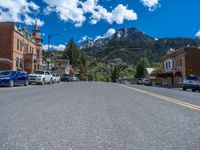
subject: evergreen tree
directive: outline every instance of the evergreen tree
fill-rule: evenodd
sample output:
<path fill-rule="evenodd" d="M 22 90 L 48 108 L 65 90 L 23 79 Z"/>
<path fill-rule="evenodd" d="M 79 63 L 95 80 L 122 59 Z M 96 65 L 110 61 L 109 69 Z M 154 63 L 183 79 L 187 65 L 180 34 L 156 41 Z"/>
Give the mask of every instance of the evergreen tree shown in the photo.
<path fill-rule="evenodd" d="M 79 65 L 80 63 L 79 69 L 80 67 L 80 74 L 79 72 L 80 76 L 80 79 L 83 80 L 87 80 L 87 68 L 88 70 L 87 65 L 87 55 L 86 54 L 82 52 L 80 56 L 80 61 Z"/>
<path fill-rule="evenodd" d="M 79 59 L 79 55 L 76 44 L 75 43 L 73 39 L 72 38 L 66 47 L 65 51 L 64 52 L 63 57 L 64 59 L 68 59 L 70 62 L 70 63 L 73 67 L 77 67 L 78 65 Z"/>
<path fill-rule="evenodd" d="M 115 66 L 113 71 L 111 75 L 112 82 L 116 82 L 119 77 L 120 71 L 119 67 L 117 66 Z"/>
<path fill-rule="evenodd" d="M 141 57 L 137 65 L 136 70 L 136 75 L 137 79 L 139 77 L 144 77 L 145 76 L 145 72 L 146 68 L 148 65 L 148 61 L 145 57 Z"/>

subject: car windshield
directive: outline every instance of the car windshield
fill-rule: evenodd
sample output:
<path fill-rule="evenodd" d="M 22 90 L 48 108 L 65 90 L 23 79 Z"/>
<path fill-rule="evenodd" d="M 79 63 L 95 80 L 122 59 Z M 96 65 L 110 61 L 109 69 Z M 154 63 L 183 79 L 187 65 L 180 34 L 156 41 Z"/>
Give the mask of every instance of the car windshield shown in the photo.
<path fill-rule="evenodd" d="M 38 74 L 44 74 L 44 71 L 36 71 L 33 73 Z"/>
<path fill-rule="evenodd" d="M 194 81 L 198 80 L 198 77 L 188 77 L 187 80 L 194 80 Z"/>
<path fill-rule="evenodd" d="M 15 75 L 16 72 L 14 71 L 2 71 L 1 73 L 0 71 L 0 76 Z"/>

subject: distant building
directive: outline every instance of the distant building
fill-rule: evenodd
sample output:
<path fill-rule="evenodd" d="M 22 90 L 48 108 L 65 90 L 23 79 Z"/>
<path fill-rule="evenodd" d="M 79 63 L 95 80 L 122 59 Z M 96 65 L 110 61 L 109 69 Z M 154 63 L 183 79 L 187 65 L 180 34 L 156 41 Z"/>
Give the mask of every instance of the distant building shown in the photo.
<path fill-rule="evenodd" d="M 42 40 L 39 34 L 39 30 L 36 22 L 33 30 L 31 34 L 29 30 L 26 26 L 23 28 L 19 26 L 16 26 L 15 23 L 11 22 L 0 22 L 0 70 L 8 70 L 6 69 L 16 70 L 18 69 L 27 71 L 29 73 L 42 68 Z"/>
<path fill-rule="evenodd" d="M 66 74 L 70 74 L 71 69 L 72 71 L 72 66 L 70 65 L 70 61 L 65 59 L 66 60 L 58 60 L 60 61 L 56 63 L 54 67 L 54 72 L 55 72 L 61 75 Z"/>
<path fill-rule="evenodd" d="M 146 68 L 145 73 L 145 78 L 148 79 L 154 79 L 155 78 L 154 74 L 155 68 Z"/>
<path fill-rule="evenodd" d="M 178 50 L 170 49 L 167 53 L 167 55 L 162 58 L 162 73 L 159 73 L 158 76 L 159 77 L 162 79 L 162 85 L 171 86 L 176 86 L 176 87 L 181 85 L 183 80 L 187 77 L 191 75 L 195 75 L 200 76 L 200 48 L 194 47 L 185 47 L 187 48 L 176 49 Z"/>

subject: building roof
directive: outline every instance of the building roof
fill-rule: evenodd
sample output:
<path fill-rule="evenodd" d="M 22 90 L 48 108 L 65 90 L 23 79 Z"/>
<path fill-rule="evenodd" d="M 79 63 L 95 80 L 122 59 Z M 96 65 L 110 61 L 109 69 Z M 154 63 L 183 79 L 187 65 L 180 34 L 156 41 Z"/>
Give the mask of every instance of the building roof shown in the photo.
<path fill-rule="evenodd" d="M 146 70 L 148 74 L 152 74 L 152 72 L 156 69 L 154 68 L 146 68 Z"/>
<path fill-rule="evenodd" d="M 179 55 L 183 53 L 185 53 L 189 51 L 195 51 L 200 52 L 200 47 L 186 47 L 184 48 L 176 49 L 176 50 L 174 49 L 170 49 L 167 53 L 166 55 L 161 58 L 162 61 L 168 58 L 173 57 Z"/>
<path fill-rule="evenodd" d="M 13 23 L 14 25 L 14 31 L 21 35 L 28 40 L 29 40 L 35 44 L 41 44 L 39 43 L 38 42 L 39 39 L 41 41 L 42 40 L 39 34 L 39 31 L 37 25 L 34 26 L 34 29 L 36 29 L 32 31 L 36 33 L 31 33 L 28 27 L 21 27 L 20 25 L 18 26 L 15 25 L 15 23 Z"/>
<path fill-rule="evenodd" d="M 33 36 L 34 39 L 38 40 L 42 40 L 41 36 L 40 36 L 38 27 L 37 22 L 36 20 L 35 23 L 32 36 Z"/>

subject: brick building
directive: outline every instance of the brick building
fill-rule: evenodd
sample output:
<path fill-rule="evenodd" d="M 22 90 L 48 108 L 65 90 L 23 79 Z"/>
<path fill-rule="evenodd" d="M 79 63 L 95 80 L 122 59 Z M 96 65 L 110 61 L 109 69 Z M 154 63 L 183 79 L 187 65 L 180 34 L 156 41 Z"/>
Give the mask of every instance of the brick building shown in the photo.
<path fill-rule="evenodd" d="M 32 33 L 30 33 L 29 29 L 26 27 L 23 28 L 19 26 L 16 26 L 15 23 L 11 22 L 0 22 L 0 70 L 8 70 L 6 69 L 16 70 L 18 69 L 27 71 L 29 73 L 42 68 L 42 40 L 39 34 L 38 26 L 37 25 L 37 21 L 35 24 Z"/>
<path fill-rule="evenodd" d="M 200 76 L 200 48 L 196 47 L 186 47 L 188 48 L 183 48 L 175 50 L 174 49 L 170 49 L 167 53 L 167 55 L 162 58 L 162 74 L 161 72 L 158 76 L 162 79 L 162 85 L 170 86 L 174 86 L 177 87 L 182 85 L 182 81 L 187 77 L 191 75 L 193 75 Z"/>

